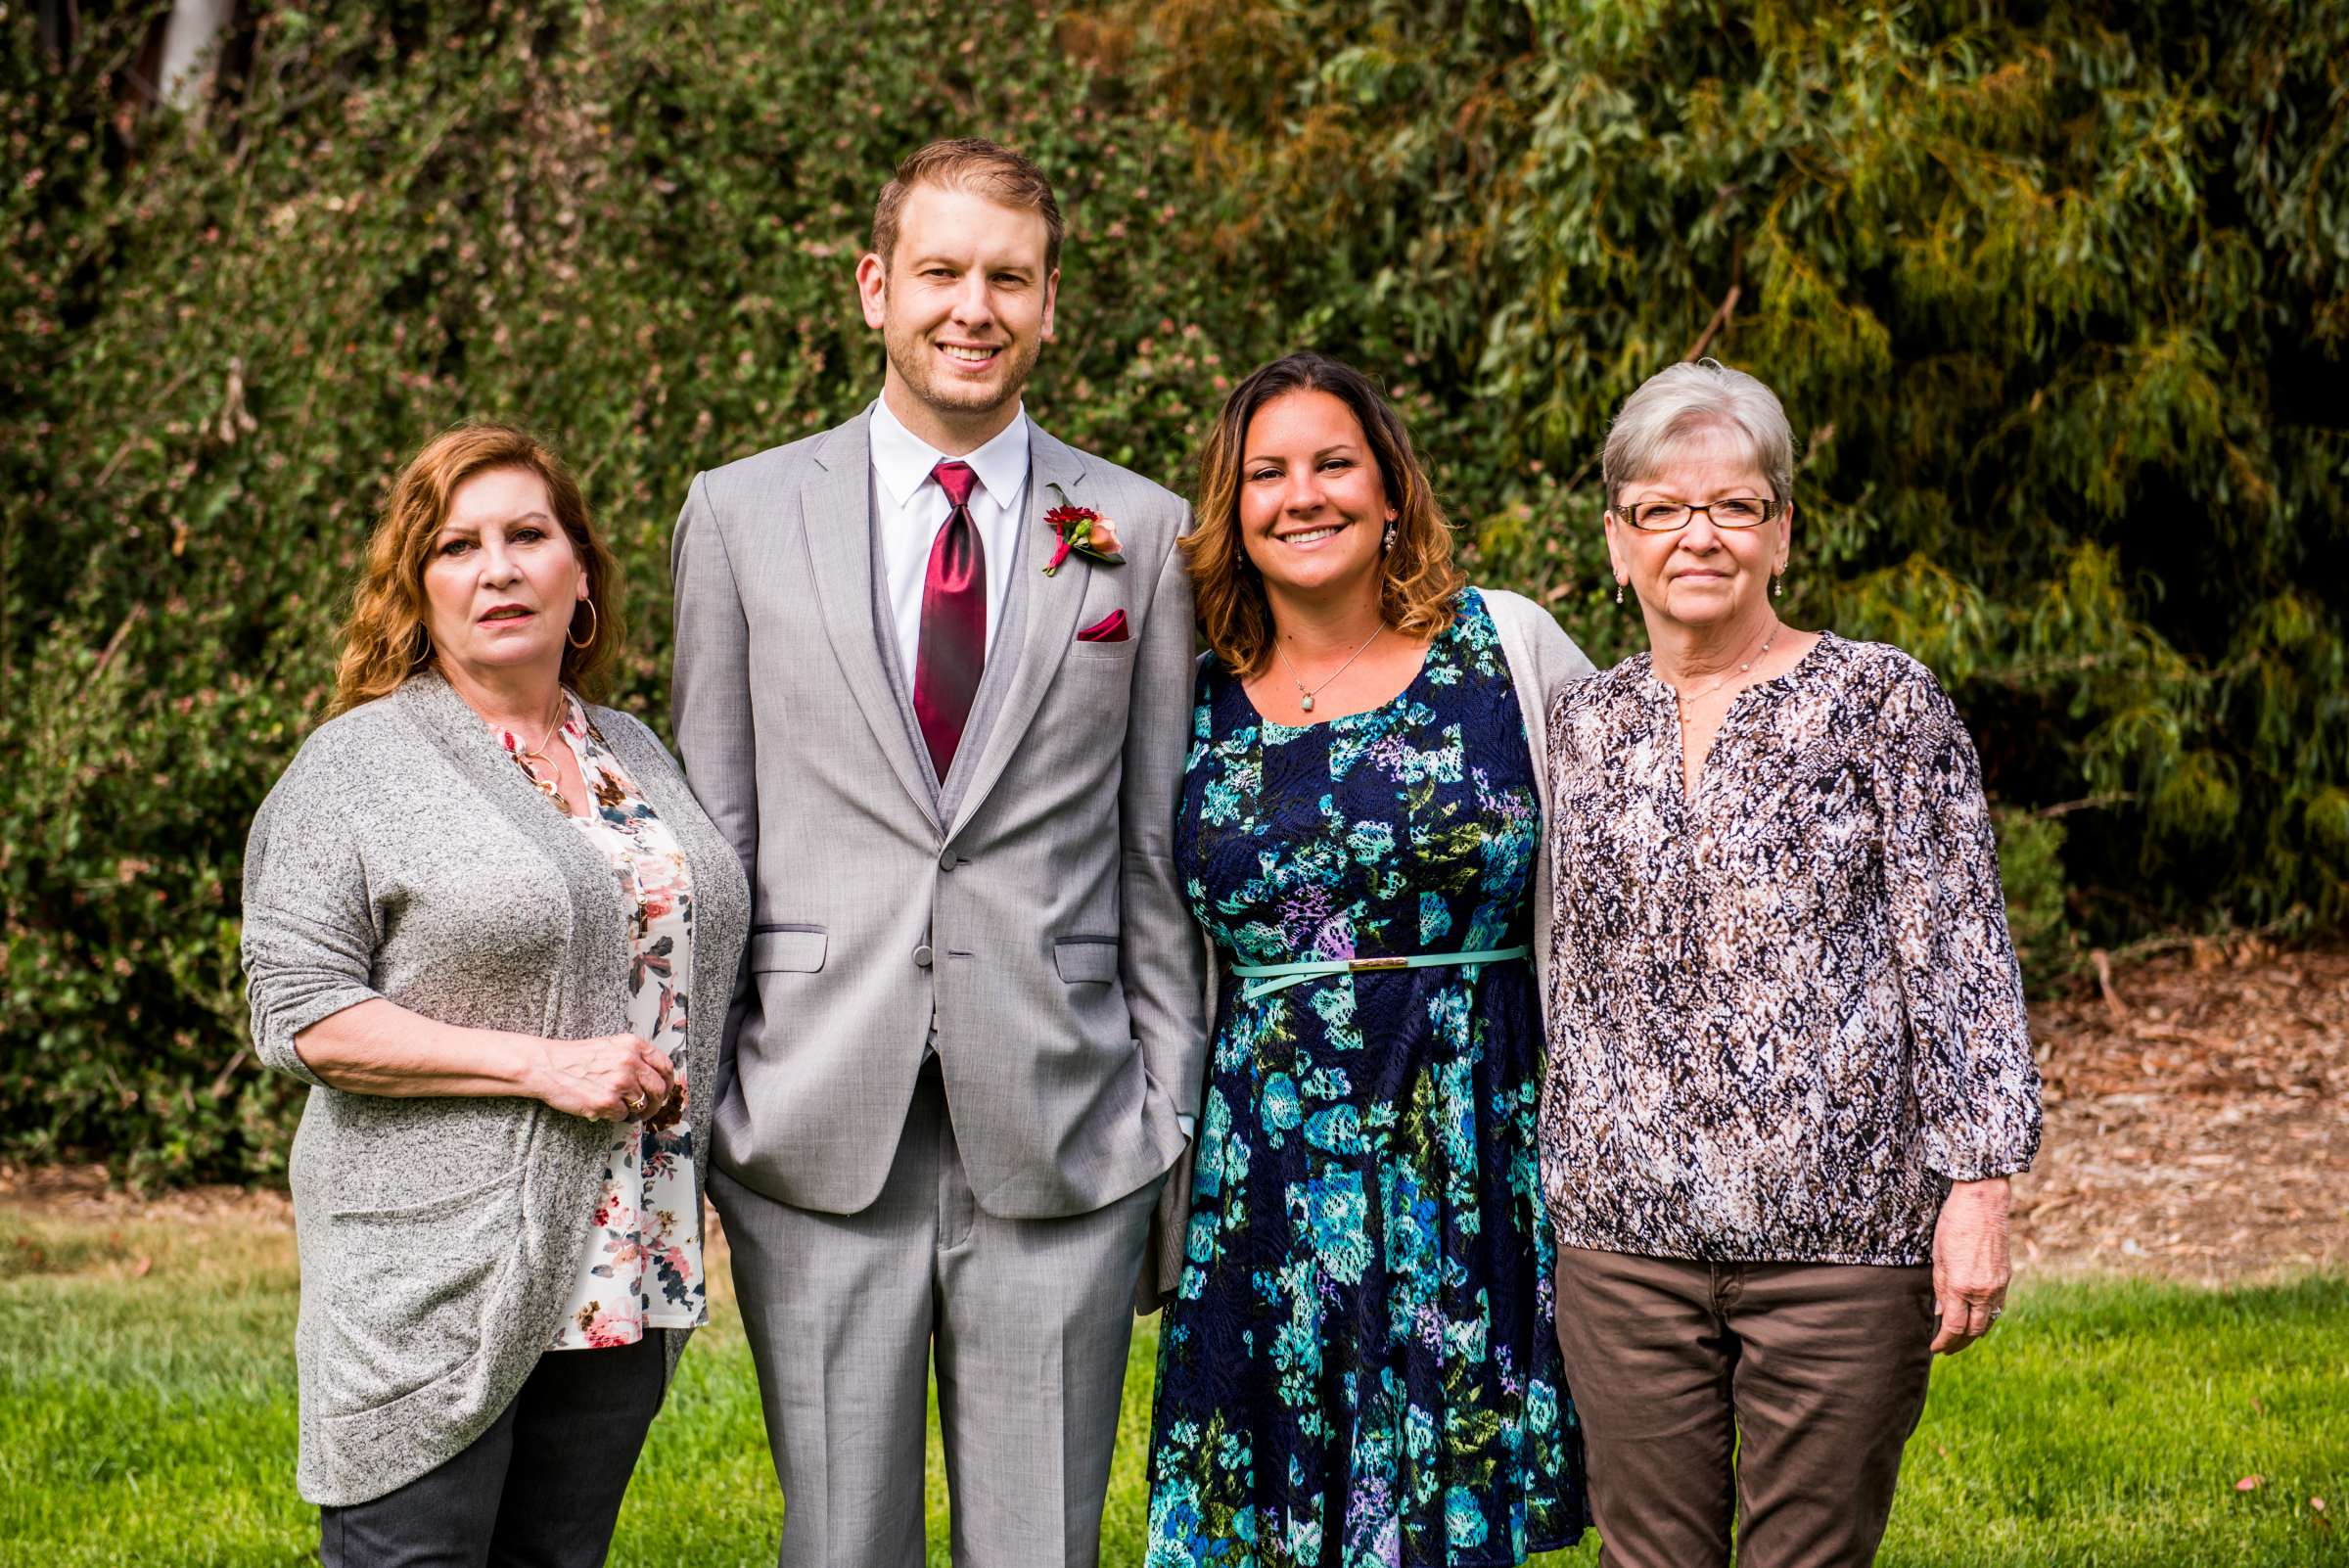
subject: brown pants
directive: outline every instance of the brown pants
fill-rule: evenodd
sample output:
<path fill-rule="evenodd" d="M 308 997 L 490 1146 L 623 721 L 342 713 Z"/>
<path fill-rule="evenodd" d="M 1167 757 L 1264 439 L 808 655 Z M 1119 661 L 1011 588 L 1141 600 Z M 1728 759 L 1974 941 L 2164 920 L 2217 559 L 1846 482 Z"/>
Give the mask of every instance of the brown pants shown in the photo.
<path fill-rule="evenodd" d="M 1602 1541 L 1601 1568 L 1728 1568 L 1733 1516 L 1738 1519 L 1738 1568 L 1863 1568 L 1872 1562 L 1889 1515 L 1903 1448 L 1925 1404 L 1934 1321 L 1929 1268 L 1795 1264 L 1712 1265 L 1560 1247 L 1556 1320 L 1574 1402 L 1585 1431 L 1593 1511 Z"/>

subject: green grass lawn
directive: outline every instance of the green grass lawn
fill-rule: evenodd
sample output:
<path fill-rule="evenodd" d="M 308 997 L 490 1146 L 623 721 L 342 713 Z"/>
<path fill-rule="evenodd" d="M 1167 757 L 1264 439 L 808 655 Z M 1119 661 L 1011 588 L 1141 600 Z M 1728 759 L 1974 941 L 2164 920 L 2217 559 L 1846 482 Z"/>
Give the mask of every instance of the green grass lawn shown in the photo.
<path fill-rule="evenodd" d="M 2121 1282 L 2026 1283 L 1996 1337 L 1937 1371 L 1931 1404 L 1911 1444 L 1882 1563 L 1913 1568 L 2042 1564 L 2091 1568 L 2349 1564 L 2349 1280 L 2323 1277 L 2223 1292 Z M 0 1212 L 0 1564 L 293 1564 L 315 1561 L 315 1516 L 292 1491 L 296 1392 L 290 1347 L 296 1282 L 288 1235 L 253 1223 L 69 1225 Z M 622 1518 L 615 1563 L 767 1566 L 780 1514 L 748 1355 L 730 1300 L 720 1298 L 654 1432 Z M 1105 1537 L 1105 1563 L 1138 1565 L 1145 1499 L 1139 1473 L 1155 1344 L 1154 1319 L 1137 1332 Z M 932 1562 L 945 1563 L 944 1475 L 934 1450 L 930 1470 Z M 1591 1564 L 1589 1543 L 1545 1564 Z"/>

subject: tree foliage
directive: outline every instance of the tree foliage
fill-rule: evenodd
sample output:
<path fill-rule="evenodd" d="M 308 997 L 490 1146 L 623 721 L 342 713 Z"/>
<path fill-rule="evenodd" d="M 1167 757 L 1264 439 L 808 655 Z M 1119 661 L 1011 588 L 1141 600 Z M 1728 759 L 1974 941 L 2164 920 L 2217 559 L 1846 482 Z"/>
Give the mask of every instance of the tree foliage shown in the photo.
<path fill-rule="evenodd" d="M 2009 831 L 2065 890 L 2039 946 L 2215 921 L 2338 925 L 2349 905 L 2339 824 L 2349 769 L 2342 575 L 2327 568 L 2349 536 L 2349 400 L 2337 388 L 2349 318 L 2349 9 L 2338 5 L 1856 6 L 1656 4 L 1194 5 L 1172 12 L 1161 88 L 1182 89 L 1209 182 L 1270 195 L 1217 237 L 1230 262 L 1285 256 L 1284 305 L 1298 321 L 1410 373 L 1442 413 L 1436 447 L 1475 518 L 1488 573 L 1554 595 L 1570 626 L 1610 654 L 1637 640 L 1607 609 L 1592 460 L 1613 408 L 1646 374 L 1700 347 L 1769 380 L 1809 438 L 1798 489 L 1797 616 L 1901 643 L 1933 665 L 1972 717 Z"/>
<path fill-rule="evenodd" d="M 635 647 L 623 701 L 661 722 L 668 649 L 667 533 L 691 472 L 842 419 L 871 395 L 879 350 L 853 314 L 850 269 L 888 168 L 928 135 L 979 131 L 1023 146 L 1057 179 L 1072 222 L 1059 328 L 1030 403 L 1060 434 L 1176 484 L 1228 380 L 1268 354 L 1311 344 L 1376 367 L 1412 420 L 1484 579 L 1535 593 L 1602 663 L 1640 644 L 1604 570 L 1594 458 L 1609 413 L 1646 374 L 1700 347 L 1770 381 L 1806 437 L 1790 619 L 1900 642 L 1934 666 L 1972 720 L 2000 809 L 2014 922 L 2043 977 L 2082 944 L 2216 924 L 2336 928 L 2349 913 L 2349 685 L 2344 682 L 2349 285 L 2349 2 L 1903 6 L 1166 0 L 1052 10 L 1003 3 L 895 6 L 885 34 L 861 5 L 408 3 L 260 8 L 215 103 L 176 119 L 122 107 L 137 15 L 49 59 L 23 8 L 0 9 L 0 338 L 10 388 L 0 432 L 0 723 L 20 761 L 0 816 L 0 1152 L 112 1151 L 145 1176 L 264 1171 L 281 1161 L 290 1092 L 251 1064 L 235 959 L 238 862 L 253 806 L 323 710 L 337 618 L 382 485 L 426 436 L 467 414 L 522 418 L 571 454 L 626 566 Z"/>

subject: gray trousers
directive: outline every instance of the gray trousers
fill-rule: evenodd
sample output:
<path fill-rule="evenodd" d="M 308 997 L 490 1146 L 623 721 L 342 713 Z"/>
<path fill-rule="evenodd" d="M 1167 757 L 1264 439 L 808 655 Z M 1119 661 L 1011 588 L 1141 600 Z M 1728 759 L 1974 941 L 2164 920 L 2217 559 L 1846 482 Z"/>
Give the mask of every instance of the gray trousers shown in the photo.
<path fill-rule="evenodd" d="M 882 1193 L 865 1211 L 846 1216 L 795 1209 L 753 1192 L 714 1169 L 708 1182 L 731 1245 L 735 1285 L 759 1375 L 768 1436 L 785 1503 L 778 1568 L 919 1568 L 924 1561 L 927 1374 L 934 1355 L 951 1514 L 951 1558 L 958 1568 L 1089 1568 L 1098 1561 L 1100 1524 L 1131 1332 L 1133 1293 L 1158 1182 L 1090 1214 L 1056 1220 L 1001 1220 L 975 1206 L 934 1063 L 924 1069 Z"/>
<path fill-rule="evenodd" d="M 1555 1314 L 1573 1399 L 1585 1432 L 1593 1511 L 1602 1541 L 1601 1568 L 1729 1568 L 1733 1515 L 1738 1568 L 1865 1568 L 1872 1562 L 1891 1509 L 1903 1449 L 1925 1405 L 1934 1322 L 1930 1268 L 1787 1264 L 1706 1264 L 1559 1247 Z"/>

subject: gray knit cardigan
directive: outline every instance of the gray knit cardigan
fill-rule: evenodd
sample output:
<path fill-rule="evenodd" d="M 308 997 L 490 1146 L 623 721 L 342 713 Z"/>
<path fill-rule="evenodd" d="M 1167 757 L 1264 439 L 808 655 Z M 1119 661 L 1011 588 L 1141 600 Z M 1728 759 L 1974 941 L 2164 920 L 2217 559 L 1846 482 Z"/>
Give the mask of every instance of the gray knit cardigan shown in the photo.
<path fill-rule="evenodd" d="M 436 673 L 321 725 L 280 777 L 253 822 L 245 869 L 243 949 L 254 1044 L 264 1062 L 313 1084 L 290 1158 L 302 1284 L 296 1346 L 299 1385 L 299 1491 L 315 1504 L 350 1505 L 385 1495 L 459 1453 L 494 1421 L 551 1343 L 584 1250 L 613 1129 L 521 1097 L 401 1098 L 342 1091 L 323 1084 L 297 1054 L 294 1037 L 330 1014 L 376 996 L 445 1023 L 566 1039 L 626 1029 L 628 940 L 616 880 L 605 854 L 555 810 L 518 769 L 486 724 Z M 590 719 L 684 850 L 696 889 L 687 1048 L 698 1222 L 721 1032 L 747 931 L 750 896 L 741 862 L 694 801 L 676 764 L 644 724 L 611 709 L 589 708 Z M 668 1330 L 670 1370 L 687 1334 Z"/>

